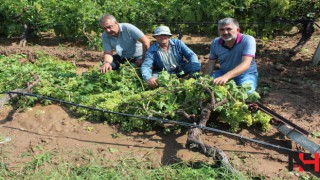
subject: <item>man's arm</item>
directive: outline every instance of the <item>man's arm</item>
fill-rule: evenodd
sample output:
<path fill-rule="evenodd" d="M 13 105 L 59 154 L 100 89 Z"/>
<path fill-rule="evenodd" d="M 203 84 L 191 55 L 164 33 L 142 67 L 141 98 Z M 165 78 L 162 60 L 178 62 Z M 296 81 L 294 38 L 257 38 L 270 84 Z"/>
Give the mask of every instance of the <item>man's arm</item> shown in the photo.
<path fill-rule="evenodd" d="M 209 75 L 209 76 L 213 73 L 214 67 L 218 58 L 218 56 L 216 52 L 215 53 L 216 46 L 219 40 L 216 38 L 212 40 L 210 47 L 209 60 L 204 71 L 204 75 Z"/>
<path fill-rule="evenodd" d="M 175 40 L 177 41 L 173 41 L 180 45 L 181 49 L 181 51 L 183 55 L 188 61 L 189 63 L 196 64 L 196 63 L 200 64 L 200 63 L 197 56 L 185 43 L 180 40 Z"/>
<path fill-rule="evenodd" d="M 154 62 L 154 58 L 155 58 L 153 53 L 151 53 L 150 49 L 146 52 L 145 59 L 141 66 L 141 71 L 143 79 L 146 81 L 149 86 L 149 87 L 154 88 L 158 86 L 158 83 L 156 82 L 156 78 L 152 77 L 152 67 Z"/>
<path fill-rule="evenodd" d="M 145 58 L 145 54 L 147 50 L 150 46 L 150 42 L 148 38 L 144 35 L 139 39 L 137 40 L 142 43 L 143 52 L 142 53 L 142 58 L 140 60 L 136 60 L 135 64 L 139 67 L 143 62 Z"/>
<path fill-rule="evenodd" d="M 253 57 L 247 56 L 242 56 L 242 62 L 237 66 L 223 75 L 219 77 L 214 79 L 214 84 L 220 85 L 224 85 L 228 80 L 233 78 L 241 74 L 247 70 L 249 68 L 252 61 Z"/>
<path fill-rule="evenodd" d="M 100 72 L 102 73 L 106 73 L 111 70 L 112 70 L 112 68 L 111 64 L 113 60 L 112 52 L 104 52 L 103 59 L 103 64 L 100 69 Z"/>
<path fill-rule="evenodd" d="M 187 64 L 184 65 L 182 71 L 183 69 L 184 73 L 189 74 L 189 75 L 191 78 L 193 74 L 201 71 L 201 63 L 200 63 L 197 55 L 183 42 L 181 40 L 173 39 L 172 41 L 176 43 L 178 45 L 175 47 L 179 47 L 181 48 L 180 51 L 182 52 L 182 56 L 186 58 L 187 60 Z"/>

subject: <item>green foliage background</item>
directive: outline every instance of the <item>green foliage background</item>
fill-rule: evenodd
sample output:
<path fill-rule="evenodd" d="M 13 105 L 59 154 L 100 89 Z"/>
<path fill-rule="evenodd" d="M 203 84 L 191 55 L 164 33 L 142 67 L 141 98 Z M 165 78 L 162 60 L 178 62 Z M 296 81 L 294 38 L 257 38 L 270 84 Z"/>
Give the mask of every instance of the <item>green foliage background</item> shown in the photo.
<path fill-rule="evenodd" d="M 99 29 L 98 20 L 101 15 L 109 13 L 114 15 L 119 22 L 128 22 L 136 25 L 146 33 L 151 33 L 156 25 L 161 22 L 167 23 L 176 32 L 179 27 L 185 33 L 201 33 L 209 35 L 214 35 L 216 31 L 216 27 L 215 22 L 224 17 L 233 17 L 239 20 L 241 24 L 242 31 L 255 36 L 266 36 L 273 35 L 275 31 L 284 31 L 288 30 L 298 23 L 292 20 L 314 20 L 318 18 L 320 14 L 320 1 L 314 0 L 231 0 L 227 1 L 223 0 L 112 0 L 23 0 L 0 0 L 0 35 L 8 37 L 16 37 L 22 34 L 24 24 L 28 25 L 32 34 L 39 35 L 39 33 L 53 30 L 58 37 L 70 40 L 82 40 L 88 42 L 97 47 L 98 40 L 102 31 Z M 193 24 L 193 22 L 199 23 L 210 22 L 214 22 L 207 24 Z M 174 22 L 184 22 L 187 24 L 174 24 Z M 86 37 L 84 31 L 87 33 Z"/>

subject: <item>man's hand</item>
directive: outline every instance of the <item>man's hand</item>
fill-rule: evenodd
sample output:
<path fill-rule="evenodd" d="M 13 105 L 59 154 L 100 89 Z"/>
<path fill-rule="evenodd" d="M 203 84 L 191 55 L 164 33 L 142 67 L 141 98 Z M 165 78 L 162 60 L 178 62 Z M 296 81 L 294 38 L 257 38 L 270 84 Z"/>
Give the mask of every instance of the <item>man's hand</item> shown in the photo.
<path fill-rule="evenodd" d="M 150 78 L 147 82 L 149 86 L 149 87 L 154 88 L 156 88 L 158 85 L 155 78 L 151 77 L 153 78 Z"/>
<path fill-rule="evenodd" d="M 242 58 L 242 62 L 237 66 L 220 77 L 214 79 L 213 82 L 214 84 L 219 85 L 225 85 L 227 82 L 229 80 L 240 75 L 244 72 L 249 68 L 253 58 L 249 56 L 243 56 Z"/>
<path fill-rule="evenodd" d="M 135 65 L 138 67 L 140 67 L 142 65 L 143 61 L 142 59 L 138 59 L 135 61 Z"/>
<path fill-rule="evenodd" d="M 228 76 L 224 75 L 223 76 L 216 78 L 214 78 L 213 83 L 216 85 L 225 85 L 229 79 Z"/>
<path fill-rule="evenodd" d="M 107 62 L 105 63 L 101 66 L 100 71 L 102 73 L 106 73 L 112 70 L 112 67 L 110 63 Z"/>

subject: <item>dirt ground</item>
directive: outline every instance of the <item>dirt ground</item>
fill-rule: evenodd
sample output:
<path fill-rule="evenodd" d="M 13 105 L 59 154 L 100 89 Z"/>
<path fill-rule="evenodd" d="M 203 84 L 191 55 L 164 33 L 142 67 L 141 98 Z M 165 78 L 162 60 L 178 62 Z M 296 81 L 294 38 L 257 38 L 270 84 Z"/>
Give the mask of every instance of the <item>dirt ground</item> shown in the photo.
<path fill-rule="evenodd" d="M 212 159 L 199 153 L 188 150 L 185 146 L 187 137 L 185 131 L 168 134 L 164 134 L 160 131 L 136 132 L 129 134 L 123 134 L 113 127 L 105 124 L 87 121 L 80 121 L 72 116 L 64 107 L 57 105 L 42 106 L 38 105 L 26 111 L 19 111 L 10 106 L 6 106 L 0 110 L 0 136 L 9 137 L 11 141 L 0 143 L 0 155 L 10 170 L 17 170 L 22 163 L 30 161 L 33 156 L 47 151 L 56 153 L 67 161 L 79 163 L 85 163 L 88 159 L 85 152 L 92 152 L 108 159 L 126 156 L 151 159 L 154 167 L 178 161 L 195 162 L 200 161 L 212 163 Z M 320 40 L 320 30 L 318 29 L 298 54 L 289 59 L 289 50 L 296 45 L 300 38 L 300 33 L 291 32 L 286 36 L 282 36 L 272 40 L 257 40 L 257 61 L 259 72 L 259 84 L 258 91 L 262 96 L 261 102 L 266 106 L 311 133 L 320 133 L 320 66 L 311 67 L 311 60 Z M 297 171 L 288 172 L 288 155 L 284 152 L 242 141 L 236 138 L 214 133 L 206 133 L 201 137 L 204 142 L 222 149 L 228 156 L 233 165 L 241 172 L 268 179 L 296 179 L 305 174 Z M 25 47 L 20 47 L 17 41 L 13 42 L 1 39 L 0 54 L 7 55 L 17 53 L 27 54 L 30 61 L 36 60 L 36 52 L 44 52 L 67 61 L 73 61 L 77 66 L 79 75 L 90 67 L 97 66 L 103 52 L 88 51 L 80 47 L 57 41 L 52 41 L 48 39 L 34 43 L 30 43 Z M 238 133 L 245 137 L 251 138 L 286 147 L 292 142 L 284 137 L 273 127 L 268 133 L 261 133 L 258 127 L 254 126 L 249 128 L 245 127 Z M 195 36 L 184 36 L 182 40 L 197 53 L 204 66 L 207 61 L 209 50 L 210 38 Z M 320 145 L 320 137 L 308 137 L 313 141 Z M 292 143 L 293 148 L 297 148 L 295 143 Z"/>

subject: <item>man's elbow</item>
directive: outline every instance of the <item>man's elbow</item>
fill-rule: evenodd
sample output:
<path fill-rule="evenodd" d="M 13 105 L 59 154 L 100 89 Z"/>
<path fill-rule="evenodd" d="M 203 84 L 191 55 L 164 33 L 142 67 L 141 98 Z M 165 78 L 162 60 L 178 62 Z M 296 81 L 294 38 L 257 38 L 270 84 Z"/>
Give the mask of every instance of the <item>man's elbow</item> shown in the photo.
<path fill-rule="evenodd" d="M 140 40 L 140 41 L 143 45 L 143 47 L 147 49 L 148 48 L 150 47 L 150 42 L 148 38 L 144 35 Z"/>

